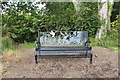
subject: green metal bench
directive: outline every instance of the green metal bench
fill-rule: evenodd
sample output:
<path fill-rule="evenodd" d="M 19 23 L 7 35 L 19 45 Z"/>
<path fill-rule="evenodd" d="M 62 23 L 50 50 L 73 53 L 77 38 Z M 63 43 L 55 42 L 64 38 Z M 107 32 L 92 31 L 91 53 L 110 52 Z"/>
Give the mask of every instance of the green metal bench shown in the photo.
<path fill-rule="evenodd" d="M 88 31 L 58 31 L 44 32 L 40 32 L 40 29 L 38 32 L 38 42 L 36 43 L 35 54 L 35 62 L 38 63 L 38 57 L 42 57 L 40 58 L 45 57 L 72 57 L 76 58 L 80 57 L 85 58 L 90 58 L 90 62 L 92 65 L 92 45 L 90 41 L 88 39 Z"/>

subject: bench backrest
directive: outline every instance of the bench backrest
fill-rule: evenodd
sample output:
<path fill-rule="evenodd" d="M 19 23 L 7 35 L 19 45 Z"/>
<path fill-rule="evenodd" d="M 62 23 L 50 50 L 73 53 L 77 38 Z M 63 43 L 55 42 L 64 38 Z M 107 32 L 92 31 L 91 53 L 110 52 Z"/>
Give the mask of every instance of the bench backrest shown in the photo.
<path fill-rule="evenodd" d="M 41 46 L 44 45 L 82 45 L 80 46 L 85 45 L 85 43 L 88 39 L 88 31 L 56 31 L 46 32 L 42 32 L 38 31 L 38 41 L 40 41 Z"/>

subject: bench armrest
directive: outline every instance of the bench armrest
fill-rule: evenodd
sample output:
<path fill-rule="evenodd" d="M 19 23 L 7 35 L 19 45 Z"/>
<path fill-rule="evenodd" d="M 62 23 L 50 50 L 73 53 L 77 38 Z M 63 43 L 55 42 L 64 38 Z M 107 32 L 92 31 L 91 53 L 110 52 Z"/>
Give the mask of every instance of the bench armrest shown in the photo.
<path fill-rule="evenodd" d="M 36 49 L 40 48 L 41 46 L 40 42 L 36 42 Z"/>
<path fill-rule="evenodd" d="M 89 40 L 85 42 L 85 46 L 90 47 L 88 48 L 92 49 L 92 44 L 90 40 Z"/>

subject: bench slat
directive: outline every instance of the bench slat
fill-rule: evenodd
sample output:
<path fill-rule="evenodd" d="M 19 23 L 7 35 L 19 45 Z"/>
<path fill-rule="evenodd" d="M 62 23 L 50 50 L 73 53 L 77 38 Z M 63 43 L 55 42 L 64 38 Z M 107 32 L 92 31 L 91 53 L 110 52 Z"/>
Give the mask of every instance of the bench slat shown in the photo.
<path fill-rule="evenodd" d="M 41 45 L 41 47 L 85 47 L 82 45 Z"/>
<path fill-rule="evenodd" d="M 41 48 L 36 50 L 39 51 L 39 50 L 42 51 L 81 51 L 90 50 L 90 48 L 86 47 L 79 47 L 81 48 L 77 47 L 71 47 L 67 48 L 66 47 L 62 48 Z"/>

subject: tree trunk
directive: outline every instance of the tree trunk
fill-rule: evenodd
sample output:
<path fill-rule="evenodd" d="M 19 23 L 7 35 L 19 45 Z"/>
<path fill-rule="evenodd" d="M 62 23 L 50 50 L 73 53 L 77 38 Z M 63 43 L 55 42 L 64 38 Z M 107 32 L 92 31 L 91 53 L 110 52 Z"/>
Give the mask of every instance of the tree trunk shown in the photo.
<path fill-rule="evenodd" d="M 80 10 L 80 1 L 78 0 L 72 0 L 72 2 L 77 12 Z"/>
<path fill-rule="evenodd" d="M 110 2 L 109 0 L 109 4 L 108 15 L 108 23 L 107 28 L 107 32 L 108 34 L 111 30 L 111 20 L 110 19 L 113 7 L 114 1 L 115 0 L 111 0 Z"/>
<path fill-rule="evenodd" d="M 107 15 L 108 11 L 108 0 L 105 1 L 104 3 L 102 0 L 103 6 L 102 4 L 102 8 L 99 9 L 98 13 L 100 17 L 101 22 L 102 24 L 100 28 L 99 27 L 96 34 L 96 38 L 98 38 L 105 37 L 107 33 L 107 29 L 108 19 L 108 13 Z"/>

